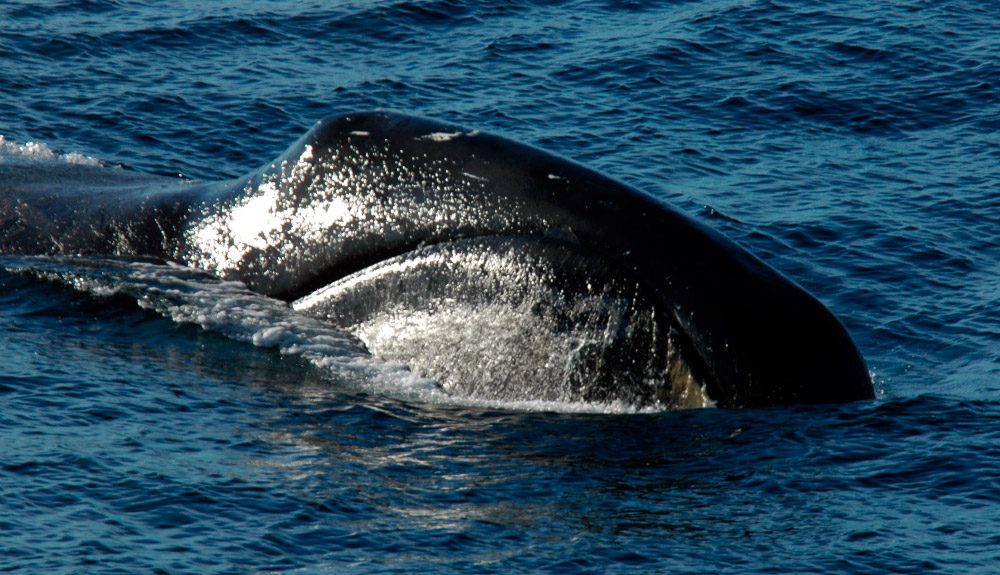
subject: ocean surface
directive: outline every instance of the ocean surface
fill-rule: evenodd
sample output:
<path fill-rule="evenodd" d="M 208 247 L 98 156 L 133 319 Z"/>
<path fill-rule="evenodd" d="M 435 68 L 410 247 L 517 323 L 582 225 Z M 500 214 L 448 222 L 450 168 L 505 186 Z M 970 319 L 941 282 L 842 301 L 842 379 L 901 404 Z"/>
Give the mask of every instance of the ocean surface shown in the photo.
<path fill-rule="evenodd" d="M 178 268 L 145 269 L 50 261 L 46 273 L 24 273 L 25 262 L 5 259 L 0 277 L 0 573 L 1000 573 L 1000 8 L 995 2 L 515 1 L 218 1 L 0 0 L 0 160 L 101 163 L 139 172 L 206 180 L 239 176 L 273 159 L 323 116 L 379 107 L 433 117 L 546 148 L 629 183 L 718 229 L 812 292 L 843 320 L 867 358 L 878 399 L 853 404 L 746 410 L 701 409 L 654 413 L 561 403 L 480 404 L 451 401 L 401 366 L 371 361 L 352 370 L 330 369 L 327 351 L 309 347 L 323 330 L 274 302 Z M 187 285 L 180 300 L 156 296 L 170 282 Z M 293 324 L 304 341 L 277 337 L 271 328 Z"/>

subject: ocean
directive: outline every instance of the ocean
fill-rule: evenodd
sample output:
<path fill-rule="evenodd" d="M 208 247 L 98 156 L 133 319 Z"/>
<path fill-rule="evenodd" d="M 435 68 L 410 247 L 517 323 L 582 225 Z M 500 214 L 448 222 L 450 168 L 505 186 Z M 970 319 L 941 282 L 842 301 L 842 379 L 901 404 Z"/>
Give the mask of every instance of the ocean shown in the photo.
<path fill-rule="evenodd" d="M 484 403 L 453 401 L 400 365 L 372 361 L 351 372 L 330 369 L 323 355 L 267 337 L 269 326 L 305 320 L 273 301 L 172 268 L 127 275 L 112 290 L 66 262 L 48 262 L 49 274 L 23 273 L 24 261 L 3 258 L 0 269 L 0 573 L 998 573 L 1000 564 L 1000 14 L 994 2 L 858 2 L 530 0 L 124 2 L 116 0 L 0 1 L 0 162 L 86 163 L 201 181 L 237 177 L 271 161 L 324 116 L 384 108 L 440 119 L 544 148 L 622 180 L 722 232 L 810 291 L 844 322 L 866 359 L 876 387 L 876 400 L 834 405 L 648 412 L 555 402 Z M 162 283 L 182 281 L 199 297 L 181 302 L 150 298 Z"/>

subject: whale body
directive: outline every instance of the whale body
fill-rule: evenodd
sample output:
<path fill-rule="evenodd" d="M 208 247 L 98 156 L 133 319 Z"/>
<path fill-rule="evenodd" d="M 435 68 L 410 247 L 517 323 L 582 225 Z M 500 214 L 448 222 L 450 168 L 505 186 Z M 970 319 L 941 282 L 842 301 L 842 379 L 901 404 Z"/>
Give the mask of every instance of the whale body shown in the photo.
<path fill-rule="evenodd" d="M 444 123 L 391 112 L 364 112 L 329 118 L 318 123 L 280 157 L 241 179 L 215 182 L 194 182 L 99 166 L 49 165 L 41 172 L 34 163 L 8 159 L 0 163 L 0 255 L 105 255 L 162 258 L 245 283 L 253 291 L 289 302 L 297 311 L 319 317 L 358 336 L 376 356 L 402 361 L 454 393 L 480 397 L 628 402 L 640 406 L 687 407 L 712 404 L 724 407 L 752 407 L 859 400 L 873 397 L 872 382 L 862 357 L 842 324 L 814 297 L 738 245 L 686 215 L 618 181 L 560 157 L 517 142 Z"/>

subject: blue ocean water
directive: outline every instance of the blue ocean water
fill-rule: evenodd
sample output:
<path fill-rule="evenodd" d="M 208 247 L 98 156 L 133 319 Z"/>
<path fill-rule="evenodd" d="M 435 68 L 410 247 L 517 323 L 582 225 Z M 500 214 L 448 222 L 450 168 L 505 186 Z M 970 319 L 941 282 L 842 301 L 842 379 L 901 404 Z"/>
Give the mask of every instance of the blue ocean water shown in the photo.
<path fill-rule="evenodd" d="M 540 1 L 141 2 L 69 0 L 0 2 L 0 154 L 34 157 L 71 152 L 144 172 L 210 180 L 239 175 L 271 159 L 324 115 L 386 107 L 494 132 L 574 158 L 677 206 L 733 238 L 815 294 L 845 322 L 869 363 L 879 391 L 875 401 L 843 405 L 736 411 L 706 409 L 654 414 L 595 414 L 423 401 L 352 387 L 301 355 L 285 354 L 144 309 L 129 295 L 101 296 L 8 271 L 0 277 L 0 571 L 23 573 L 410 573 L 616 573 L 996 573 L 1000 568 L 1000 30 L 994 2 L 716 2 Z"/>

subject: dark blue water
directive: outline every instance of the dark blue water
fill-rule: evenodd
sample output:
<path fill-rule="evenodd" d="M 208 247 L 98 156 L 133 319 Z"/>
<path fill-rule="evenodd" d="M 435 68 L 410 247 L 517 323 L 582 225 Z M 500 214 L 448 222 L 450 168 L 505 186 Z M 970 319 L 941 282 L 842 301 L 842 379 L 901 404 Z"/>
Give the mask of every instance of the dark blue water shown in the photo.
<path fill-rule="evenodd" d="M 583 162 L 673 204 L 716 227 L 813 292 L 848 325 L 874 372 L 879 399 L 849 405 L 736 411 L 702 410 L 655 414 L 588 414 L 452 405 L 357 390 L 308 360 L 162 316 L 125 295 L 100 297 L 19 273 L 0 274 L 0 571 L 23 573 L 517 573 L 994 573 L 1000 571 L 1000 10 L 993 2 L 842 3 L 558 1 L 135 2 L 70 0 L 0 1 L 0 154 L 36 157 L 70 151 L 145 172 L 211 179 L 238 175 L 272 159 L 323 115 L 379 107 L 436 117 L 534 144 Z"/>

